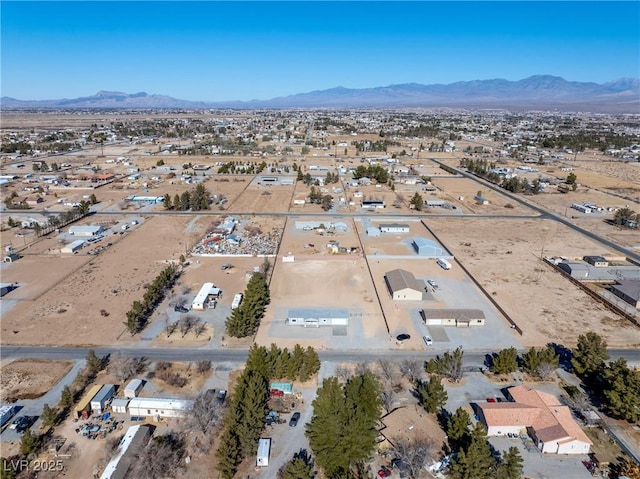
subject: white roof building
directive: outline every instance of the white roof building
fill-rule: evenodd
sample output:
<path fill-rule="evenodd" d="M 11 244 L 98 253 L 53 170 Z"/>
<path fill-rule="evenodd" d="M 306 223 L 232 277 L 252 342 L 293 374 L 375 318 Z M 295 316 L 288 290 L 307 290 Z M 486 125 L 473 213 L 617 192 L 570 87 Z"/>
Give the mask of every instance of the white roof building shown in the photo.
<path fill-rule="evenodd" d="M 185 417 L 193 402 L 190 400 L 159 398 L 142 398 L 138 397 L 130 400 L 128 409 L 130 416 L 155 417 Z"/>

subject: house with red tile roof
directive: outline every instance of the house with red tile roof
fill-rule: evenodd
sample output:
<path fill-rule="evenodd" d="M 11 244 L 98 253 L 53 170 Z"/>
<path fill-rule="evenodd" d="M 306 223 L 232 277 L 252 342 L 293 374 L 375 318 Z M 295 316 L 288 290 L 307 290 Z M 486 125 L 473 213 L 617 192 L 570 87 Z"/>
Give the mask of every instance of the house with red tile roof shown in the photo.
<path fill-rule="evenodd" d="M 561 404 L 555 396 L 520 385 L 508 389 L 509 402 L 486 403 L 478 404 L 479 418 L 487 426 L 487 436 L 504 435 L 511 433 L 518 434 L 525 429 L 540 451 L 545 453 L 566 454 L 588 454 L 592 443 L 574 419 L 569 408 Z"/>

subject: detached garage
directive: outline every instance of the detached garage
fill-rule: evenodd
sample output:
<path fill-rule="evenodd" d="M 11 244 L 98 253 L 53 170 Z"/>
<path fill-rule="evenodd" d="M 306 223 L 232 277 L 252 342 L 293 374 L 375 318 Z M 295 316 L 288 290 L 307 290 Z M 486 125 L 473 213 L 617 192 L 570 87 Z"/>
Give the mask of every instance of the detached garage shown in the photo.
<path fill-rule="evenodd" d="M 420 314 L 426 325 L 464 327 L 479 326 L 485 324 L 485 316 L 483 311 L 475 309 L 422 309 Z"/>
<path fill-rule="evenodd" d="M 61 253 L 69 254 L 73 254 L 79 250 L 84 246 L 85 242 L 84 240 L 76 240 L 61 248 Z"/>
<path fill-rule="evenodd" d="M 439 244 L 434 241 L 424 238 L 415 238 L 412 242 L 412 246 L 417 254 L 421 256 L 437 257 L 444 256 L 448 256 L 448 254 Z"/>
<path fill-rule="evenodd" d="M 426 287 L 418 281 L 409 271 L 398 269 L 387 272 L 384 278 L 389 292 L 393 300 L 404 300 L 421 301 L 423 298 L 423 293 Z"/>

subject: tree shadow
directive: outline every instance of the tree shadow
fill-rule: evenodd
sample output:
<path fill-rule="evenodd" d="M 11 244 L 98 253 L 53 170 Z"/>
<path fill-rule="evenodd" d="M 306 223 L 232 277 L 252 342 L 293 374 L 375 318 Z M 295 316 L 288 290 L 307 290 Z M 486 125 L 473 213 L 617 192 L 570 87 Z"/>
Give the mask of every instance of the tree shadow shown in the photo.
<path fill-rule="evenodd" d="M 563 345 L 556 343 L 551 342 L 546 345 L 553 349 L 559 358 L 559 366 L 567 372 L 571 372 L 572 370 L 571 360 L 573 356 L 573 352 L 568 348 Z"/>

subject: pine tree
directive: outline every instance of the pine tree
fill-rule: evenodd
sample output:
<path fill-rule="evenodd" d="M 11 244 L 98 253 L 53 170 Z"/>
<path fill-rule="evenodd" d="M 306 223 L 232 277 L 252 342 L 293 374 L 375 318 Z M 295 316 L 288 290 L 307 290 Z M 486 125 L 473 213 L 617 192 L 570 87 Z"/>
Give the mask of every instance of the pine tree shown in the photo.
<path fill-rule="evenodd" d="M 278 479 L 314 479 L 313 469 L 313 465 L 309 463 L 302 457 L 295 456 L 278 472 Z"/>
<path fill-rule="evenodd" d="M 322 387 L 318 389 L 317 396 L 312 403 L 313 409 L 313 416 L 306 429 L 306 434 L 317 464 L 323 469 L 326 477 L 343 477 L 349 470 L 349 460 L 345 452 L 346 447 L 339 444 L 338 438 L 342 438 L 344 427 L 345 406 L 344 393 L 336 377 L 330 377 L 323 380 Z"/>
<path fill-rule="evenodd" d="M 41 420 L 43 425 L 47 428 L 53 427 L 57 424 L 59 417 L 58 413 L 52 408 L 48 404 L 44 404 L 43 409 L 41 416 Z"/>
<path fill-rule="evenodd" d="M 22 435 L 20 443 L 20 452 L 24 455 L 28 455 L 32 453 L 36 453 L 40 447 L 41 441 L 40 436 L 32 432 L 30 428 L 27 428 Z"/>
<path fill-rule="evenodd" d="M 447 393 L 438 376 L 431 376 L 428 382 L 423 382 L 419 383 L 417 390 L 420 396 L 420 402 L 423 408 L 429 413 L 435 413 L 444 406 L 448 398 Z"/>
<path fill-rule="evenodd" d="M 497 479 L 521 479 L 523 472 L 523 459 L 521 456 L 517 447 L 513 446 L 503 453 L 503 454 L 497 470 Z"/>
<path fill-rule="evenodd" d="M 179 194 L 177 192 L 174 197 L 173 204 L 173 208 L 177 210 L 181 210 L 181 198 Z"/>
<path fill-rule="evenodd" d="M 168 193 L 164 195 L 163 201 L 163 205 L 166 210 L 171 210 L 173 207 L 170 196 Z"/>
<path fill-rule="evenodd" d="M 239 422 L 236 429 L 240 442 L 240 450 L 243 457 L 247 457 L 255 454 L 257 450 L 258 440 L 264 427 L 264 419 L 268 411 L 268 383 L 266 378 L 257 372 L 249 370 L 242 375 L 246 377 L 244 391 L 240 396 L 239 410 L 238 413 Z"/>
<path fill-rule="evenodd" d="M 577 346 L 573 351 L 573 356 L 571 363 L 576 374 L 580 377 L 586 380 L 593 380 L 596 373 L 603 363 L 610 358 L 607 349 L 607 344 L 596 332 L 588 331 L 587 333 L 579 336 Z"/>
<path fill-rule="evenodd" d="M 68 407 L 72 405 L 74 401 L 74 396 L 69 386 L 65 385 L 61 393 L 61 395 L 60 404 L 64 407 Z"/>
<path fill-rule="evenodd" d="M 311 376 L 317 373 L 320 369 L 321 363 L 317 352 L 312 346 L 308 346 L 305 351 L 304 356 L 304 360 L 303 365 L 300 371 L 299 376 L 300 381 L 304 382 L 308 380 Z"/>
<path fill-rule="evenodd" d="M 302 373 L 302 369 L 304 365 L 305 359 L 305 352 L 303 348 L 298 344 L 296 344 L 292 353 L 290 359 L 288 363 L 287 378 L 290 380 L 294 380 L 298 378 Z"/>
<path fill-rule="evenodd" d="M 449 447 L 454 452 L 464 448 L 468 444 L 470 433 L 469 429 L 470 421 L 470 417 L 466 410 L 462 408 L 458 408 L 447 423 L 447 435 Z"/>
<path fill-rule="evenodd" d="M 234 477 L 241 460 L 239 440 L 237 433 L 231 427 L 226 427 L 220 439 L 220 443 L 218 448 L 216 451 L 217 465 L 217 469 L 220 473 L 223 479 L 231 479 Z"/>
<path fill-rule="evenodd" d="M 97 357 L 94 350 L 89 350 L 87 354 L 86 361 L 86 365 L 89 376 L 93 377 L 99 372 L 103 369 L 103 360 Z"/>
<path fill-rule="evenodd" d="M 518 355 L 516 348 L 512 347 L 499 351 L 492 361 L 492 369 L 495 374 L 506 374 L 511 373 L 517 371 L 518 367 L 517 361 Z"/>
<path fill-rule="evenodd" d="M 629 368 L 625 359 L 621 358 L 604 367 L 600 376 L 602 381 L 602 393 L 604 397 L 606 407 L 613 416 L 625 419 L 630 422 L 638 422 L 640 419 L 640 372 Z"/>
<path fill-rule="evenodd" d="M 484 428 L 481 423 L 477 423 L 471 434 L 470 441 L 467 447 L 459 451 L 458 455 L 451 465 L 449 477 L 453 479 L 489 479 L 493 478 L 496 472 L 496 461 L 492 454 L 490 445 L 486 439 Z"/>

